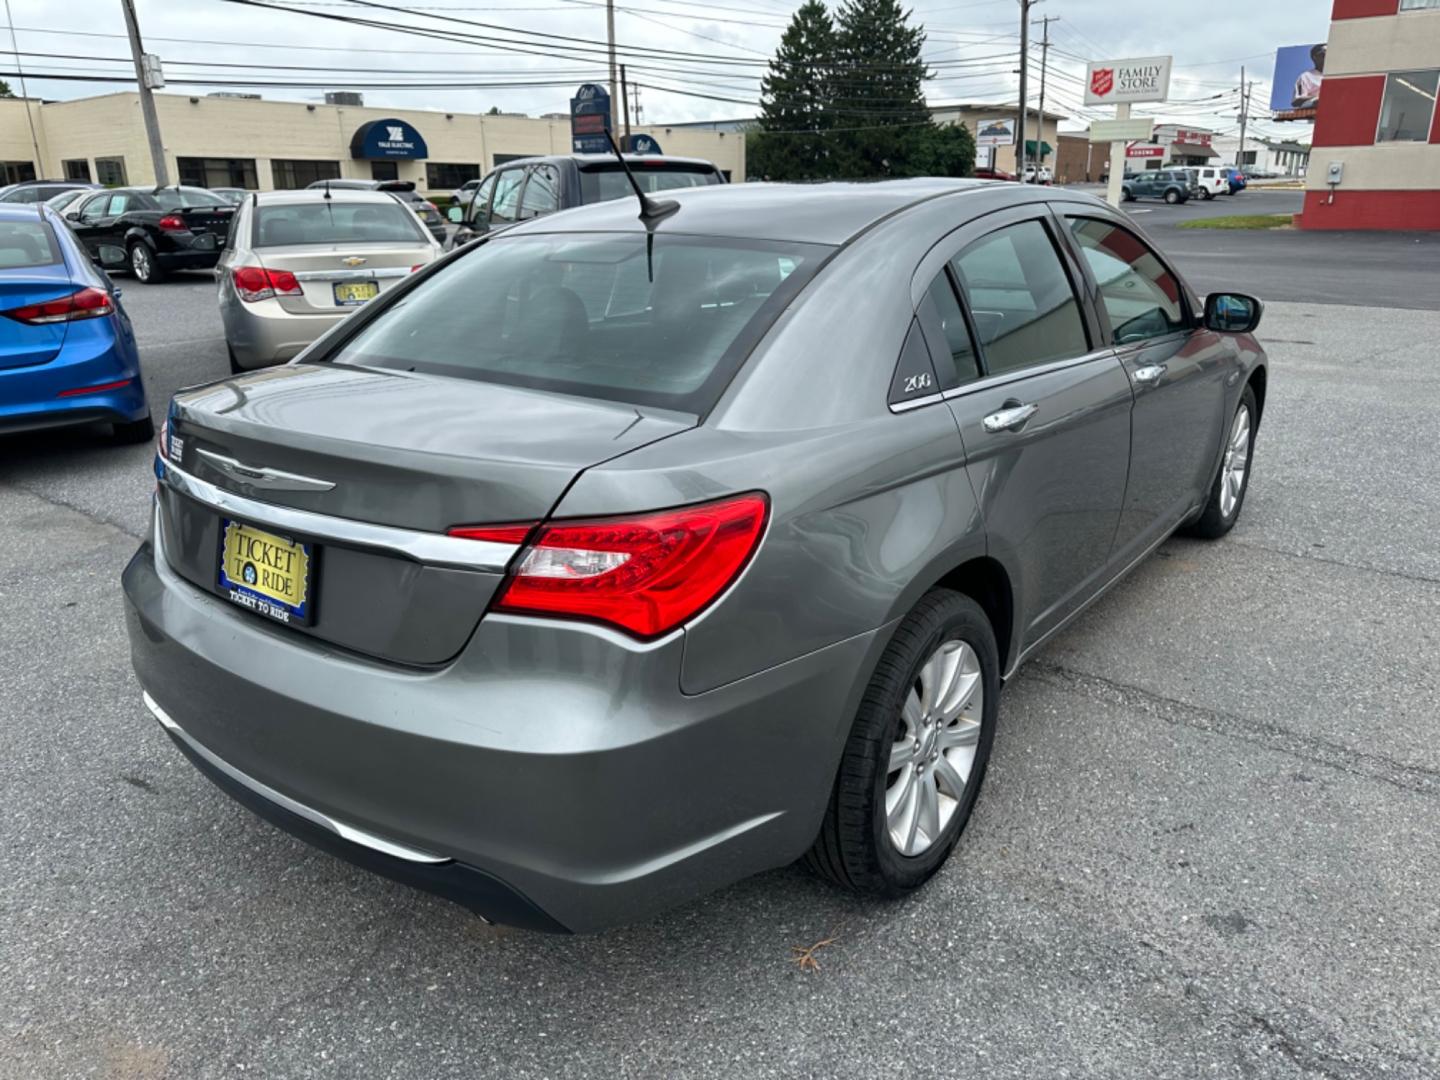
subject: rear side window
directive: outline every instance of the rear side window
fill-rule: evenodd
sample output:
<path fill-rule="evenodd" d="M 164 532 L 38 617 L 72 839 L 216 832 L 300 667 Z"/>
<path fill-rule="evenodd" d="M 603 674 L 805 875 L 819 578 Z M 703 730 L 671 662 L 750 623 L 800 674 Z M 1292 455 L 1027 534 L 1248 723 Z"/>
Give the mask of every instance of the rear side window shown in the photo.
<path fill-rule="evenodd" d="M 1039 220 L 1031 220 L 1000 229 L 966 248 L 953 263 L 973 318 L 989 375 L 1001 374 L 1052 361 L 1080 356 L 1089 349 L 1082 315 L 1065 268 L 1047 230 Z"/>
<path fill-rule="evenodd" d="M 1125 344 L 1166 335 L 1188 328 L 1180 284 L 1148 246 L 1132 233 L 1116 225 L 1096 219 L 1072 218 L 1070 225 L 1088 266 L 1097 283 L 1110 326 L 1112 344 Z"/>
<path fill-rule="evenodd" d="M 944 390 L 974 380 L 980 376 L 979 364 L 972 338 L 948 275 L 942 271 L 932 283 L 921 309 L 921 321 L 937 365 L 937 372 Z"/>
<path fill-rule="evenodd" d="M 631 168 L 642 191 L 652 193 L 676 189 L 720 184 L 722 179 L 715 170 L 706 168 L 658 167 L 632 163 Z M 617 165 L 585 169 L 580 173 L 582 200 L 585 204 L 612 200 L 632 196 L 633 192 L 623 170 Z"/>
<path fill-rule="evenodd" d="M 48 224 L 40 221 L 0 221 L 0 270 L 55 265 L 62 261 L 60 250 Z"/>
<path fill-rule="evenodd" d="M 547 234 L 497 238 L 416 287 L 342 346 L 332 358 L 334 362 L 426 372 L 696 412 L 706 412 L 765 329 L 814 272 L 829 247 L 671 235 L 656 235 L 649 257 L 644 234 Z"/>
<path fill-rule="evenodd" d="M 256 248 L 286 246 L 361 243 L 417 243 L 425 240 L 413 212 L 396 202 L 388 199 L 382 202 L 356 204 L 319 200 L 313 203 L 258 207 L 253 243 Z"/>

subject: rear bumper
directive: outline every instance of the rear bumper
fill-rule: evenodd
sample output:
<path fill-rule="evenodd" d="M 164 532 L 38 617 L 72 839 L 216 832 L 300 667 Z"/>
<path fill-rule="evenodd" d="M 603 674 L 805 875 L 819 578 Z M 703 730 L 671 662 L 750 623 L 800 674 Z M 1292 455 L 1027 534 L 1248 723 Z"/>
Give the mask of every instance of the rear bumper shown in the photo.
<path fill-rule="evenodd" d="M 240 366 L 248 370 L 287 362 L 296 356 L 355 309 L 339 308 L 334 313 L 296 314 L 284 311 L 276 300 L 264 300 L 249 304 L 236 300 L 222 300 L 221 311 L 227 342 Z"/>
<path fill-rule="evenodd" d="M 193 269 L 210 269 L 217 265 L 220 255 L 218 250 L 208 250 L 198 251 L 186 249 L 173 249 L 171 250 L 157 250 L 154 257 L 158 265 L 166 271 Z"/>
<path fill-rule="evenodd" d="M 637 919 L 801 855 L 815 836 L 861 687 L 887 634 L 868 633 L 698 696 L 678 689 L 684 634 L 642 646 L 602 629 L 535 620 L 487 616 L 457 661 L 439 670 L 408 670 L 359 659 L 259 620 L 178 578 L 147 542 L 123 573 L 132 659 L 141 686 L 194 744 L 259 785 L 347 827 L 446 863 L 401 861 L 345 839 L 246 786 L 243 800 L 292 831 L 382 873 L 457 899 L 495 921 L 587 932 Z"/>
<path fill-rule="evenodd" d="M 0 434 L 105 421 L 120 422 L 140 421 L 149 412 L 136 352 L 107 320 L 89 320 L 71 324 L 59 356 L 45 364 L 0 370 Z M 117 382 L 125 384 L 111 389 L 85 392 L 86 387 L 105 386 Z"/>

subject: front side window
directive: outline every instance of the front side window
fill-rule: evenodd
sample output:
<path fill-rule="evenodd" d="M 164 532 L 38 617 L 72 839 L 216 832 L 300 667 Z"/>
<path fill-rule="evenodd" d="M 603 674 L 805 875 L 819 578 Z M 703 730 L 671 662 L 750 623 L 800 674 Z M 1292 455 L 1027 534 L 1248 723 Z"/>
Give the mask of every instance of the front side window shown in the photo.
<path fill-rule="evenodd" d="M 260 206 L 255 216 L 254 247 L 261 248 L 281 246 L 380 243 L 424 244 L 427 240 L 414 214 L 392 199 L 381 203 L 350 203 L 322 200 L 303 204 Z"/>
<path fill-rule="evenodd" d="M 1111 329 L 1111 343 L 1120 345 L 1162 336 L 1188 328 L 1181 287 L 1178 281 L 1164 266 L 1154 252 L 1132 233 L 1120 227 L 1097 219 L 1071 218 L 1070 226 L 1089 268 L 1097 283 Z"/>
<path fill-rule="evenodd" d="M 524 191 L 520 214 L 522 220 L 559 210 L 559 175 L 557 170 L 549 166 L 536 166 L 531 171 L 530 177 Z"/>
<path fill-rule="evenodd" d="M 521 167 L 500 172 L 496 181 L 490 216 L 491 222 L 506 223 L 514 222 L 517 218 L 521 190 L 525 177 L 525 170 Z"/>
<path fill-rule="evenodd" d="M 470 201 L 470 211 L 468 216 L 471 221 L 484 220 L 487 213 L 492 191 L 495 185 L 497 174 L 492 173 L 480 183 Z"/>
<path fill-rule="evenodd" d="M 988 375 L 1002 374 L 1061 359 L 1082 356 L 1089 348 L 1081 311 L 1065 268 L 1044 224 L 1033 219 L 995 231 L 967 248 L 952 262 L 975 324 Z"/>
<path fill-rule="evenodd" d="M 85 203 L 79 212 L 79 220 L 86 223 L 93 223 L 103 219 L 107 214 L 107 208 L 113 196 L 103 195 Z"/>
<path fill-rule="evenodd" d="M 0 221 L 0 269 L 24 268 L 55 265 L 61 262 L 60 251 L 49 226 L 45 221 Z"/>
<path fill-rule="evenodd" d="M 644 234 L 579 234 L 500 236 L 407 292 L 402 303 L 389 307 L 337 351 L 334 362 L 421 372 L 696 412 L 708 411 L 762 332 L 809 278 L 830 248 L 813 245 L 659 234 L 648 249 Z"/>
<path fill-rule="evenodd" d="M 1440 87 L 1440 70 L 1393 72 L 1387 76 L 1376 142 L 1427 142 L 1435 116 L 1437 92 Z"/>

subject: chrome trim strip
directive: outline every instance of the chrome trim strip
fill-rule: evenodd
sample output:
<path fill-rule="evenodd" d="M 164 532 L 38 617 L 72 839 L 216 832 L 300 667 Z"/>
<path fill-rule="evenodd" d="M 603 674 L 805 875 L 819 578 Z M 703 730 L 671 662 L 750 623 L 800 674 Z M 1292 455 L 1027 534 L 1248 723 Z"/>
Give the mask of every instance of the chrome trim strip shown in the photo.
<path fill-rule="evenodd" d="M 1116 358 L 1116 348 L 1108 346 L 1079 357 L 1062 360 L 985 377 L 939 393 L 887 406 L 892 413 L 900 413 L 954 399 L 971 394 L 1001 387 L 1027 378 L 1064 370 L 1107 358 Z"/>
<path fill-rule="evenodd" d="M 409 276 L 412 272 L 409 267 L 391 267 L 366 270 L 362 269 L 348 270 L 321 270 L 298 271 L 293 274 L 297 281 L 341 281 L 404 278 Z"/>
<path fill-rule="evenodd" d="M 942 402 L 944 398 L 943 393 L 936 393 L 917 398 L 890 404 L 889 408 L 892 413 L 901 413 L 910 411 L 915 409 Z"/>
<path fill-rule="evenodd" d="M 434 865 L 452 862 L 449 858 L 389 841 L 335 819 L 264 784 L 226 762 L 192 737 L 158 705 L 148 692 L 142 692 L 144 704 L 166 731 L 177 738 L 206 761 L 229 778 L 262 797 L 301 817 L 334 833 L 342 838 L 387 855 L 412 862 Z"/>
<path fill-rule="evenodd" d="M 235 459 L 198 447 L 195 452 L 210 464 L 237 481 L 274 490 L 305 491 L 328 491 L 336 487 L 335 483 L 267 467 L 255 467 L 247 466 Z"/>
<path fill-rule="evenodd" d="M 321 541 L 331 541 L 381 550 L 427 564 L 501 573 L 519 549 L 519 545 L 457 538 L 438 533 L 417 531 L 369 523 L 261 502 L 222 489 L 167 463 L 164 469 L 164 482 L 173 489 L 213 509 L 288 533 L 296 533 L 314 537 Z"/>

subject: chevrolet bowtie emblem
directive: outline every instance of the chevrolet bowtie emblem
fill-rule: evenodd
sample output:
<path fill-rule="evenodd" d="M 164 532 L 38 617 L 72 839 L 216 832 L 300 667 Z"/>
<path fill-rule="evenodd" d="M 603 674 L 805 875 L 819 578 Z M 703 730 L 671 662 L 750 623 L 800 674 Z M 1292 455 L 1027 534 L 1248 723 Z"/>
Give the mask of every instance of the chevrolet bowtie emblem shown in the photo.
<path fill-rule="evenodd" d="M 357 267 L 366 263 L 367 259 L 363 257 L 349 257 L 342 260 L 344 264 L 351 267 Z"/>

